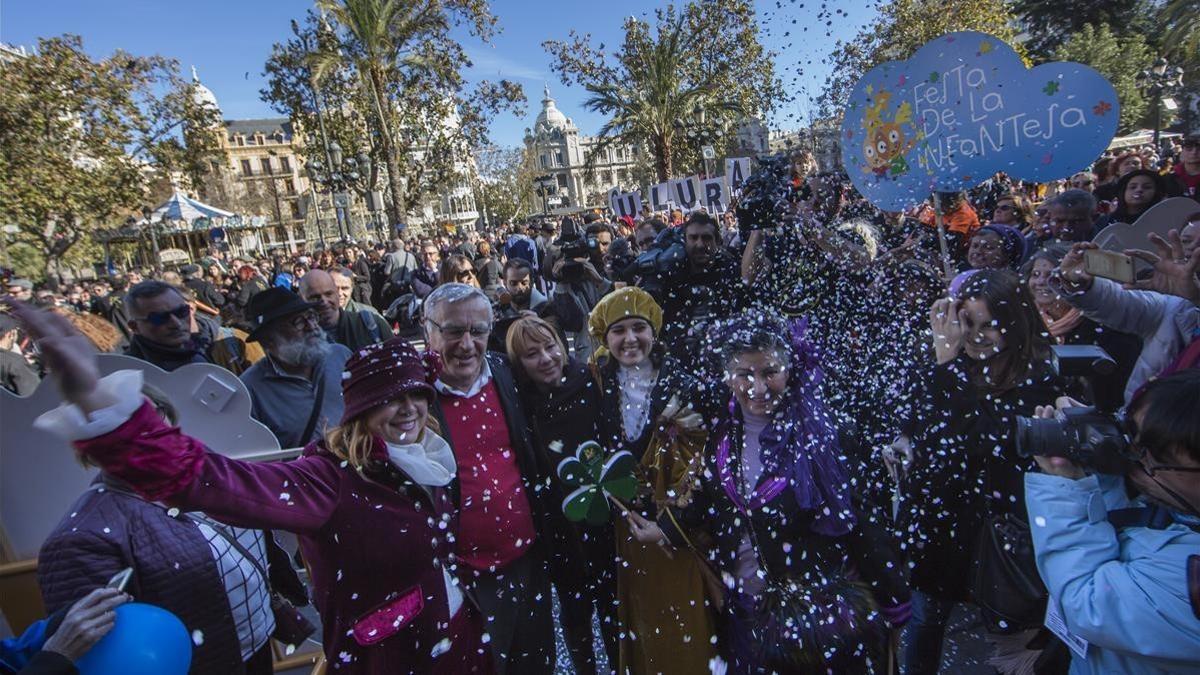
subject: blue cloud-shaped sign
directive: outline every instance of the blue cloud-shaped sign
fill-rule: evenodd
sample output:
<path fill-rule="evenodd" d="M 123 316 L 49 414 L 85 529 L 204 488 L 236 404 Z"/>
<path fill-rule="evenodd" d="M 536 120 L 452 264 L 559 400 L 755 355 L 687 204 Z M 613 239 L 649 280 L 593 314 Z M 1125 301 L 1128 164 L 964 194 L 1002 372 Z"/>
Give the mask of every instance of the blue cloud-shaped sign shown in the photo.
<path fill-rule="evenodd" d="M 1113 86 L 1095 70 L 1073 62 L 1052 62 L 1028 70 L 1014 50 L 998 38 L 984 33 L 966 31 L 946 34 L 924 45 L 908 61 L 884 63 L 872 69 L 857 83 L 845 111 L 840 139 L 844 166 L 857 188 L 875 205 L 886 210 L 900 210 L 924 200 L 933 191 L 953 191 L 973 187 L 1000 170 L 1019 179 L 1041 182 L 1066 177 L 1090 165 L 1106 148 L 1116 132 L 1120 106 Z"/>

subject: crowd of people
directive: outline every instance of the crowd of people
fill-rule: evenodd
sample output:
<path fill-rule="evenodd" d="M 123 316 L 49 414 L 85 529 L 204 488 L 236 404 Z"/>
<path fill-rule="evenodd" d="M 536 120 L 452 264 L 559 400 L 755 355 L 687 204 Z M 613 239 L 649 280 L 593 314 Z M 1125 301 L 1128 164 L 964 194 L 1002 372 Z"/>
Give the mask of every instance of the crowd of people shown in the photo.
<path fill-rule="evenodd" d="M 295 607 L 314 604 L 328 673 L 552 673 L 556 666 L 556 628 L 577 673 L 935 673 L 962 648 L 951 639 L 986 641 L 986 665 L 1004 673 L 1200 673 L 1200 136 L 1161 149 L 1114 154 L 1062 182 L 1033 185 L 998 174 L 967 193 L 945 193 L 905 213 L 881 213 L 855 192 L 844 175 L 815 171 L 804 154 L 793 157 L 774 210 L 676 211 L 621 218 L 600 212 L 503 224 L 493 230 L 249 258 L 218 250 L 178 270 L 136 269 L 104 279 L 47 285 L 11 278 L 0 322 L 0 385 L 22 396 L 53 378 L 63 402 L 33 423 L 73 443 L 80 461 L 100 472 L 41 547 L 37 575 L 50 619 L 23 643 L 28 672 L 63 672 L 112 626 L 112 608 L 130 597 L 174 612 L 193 634 L 192 673 L 271 673 L 270 638 L 293 646 L 314 634 Z M 96 352 L 125 353 L 169 372 L 193 363 L 212 363 L 240 376 L 252 399 L 252 415 L 299 459 L 242 462 L 208 448 L 177 426 L 172 402 L 131 370 L 100 377 Z M 1130 222 L 1170 195 L 1197 200 L 1195 212 L 1131 252 L 1139 274 L 1126 284 L 1099 275 L 1089 261 L 1104 226 Z M 596 468 L 631 454 L 634 499 L 609 499 L 611 517 L 598 524 L 570 520 L 563 506 L 576 489 L 563 475 L 563 460 L 587 453 Z M 964 604 L 977 623 L 965 636 L 947 636 L 951 612 Z M 134 569 L 125 593 L 98 590 L 125 567 Z"/>

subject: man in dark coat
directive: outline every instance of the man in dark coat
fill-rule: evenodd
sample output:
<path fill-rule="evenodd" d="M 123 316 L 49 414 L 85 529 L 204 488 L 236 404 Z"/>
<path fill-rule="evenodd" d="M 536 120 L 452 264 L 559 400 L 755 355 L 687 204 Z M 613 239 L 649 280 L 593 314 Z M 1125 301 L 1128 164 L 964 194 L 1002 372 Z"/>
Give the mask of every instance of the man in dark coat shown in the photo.
<path fill-rule="evenodd" d="M 502 356 L 486 353 L 493 318 L 490 300 L 479 288 L 451 282 L 439 287 L 425 300 L 425 330 L 429 348 L 442 356 L 443 370 L 434 385 L 438 393 L 435 412 L 456 457 L 459 485 L 459 530 L 456 545 L 460 577 L 484 614 L 498 673 L 553 673 L 555 662 L 555 644 L 547 561 L 556 528 L 565 527 L 557 491 L 551 482 L 548 461 L 534 449 L 509 365 Z"/>

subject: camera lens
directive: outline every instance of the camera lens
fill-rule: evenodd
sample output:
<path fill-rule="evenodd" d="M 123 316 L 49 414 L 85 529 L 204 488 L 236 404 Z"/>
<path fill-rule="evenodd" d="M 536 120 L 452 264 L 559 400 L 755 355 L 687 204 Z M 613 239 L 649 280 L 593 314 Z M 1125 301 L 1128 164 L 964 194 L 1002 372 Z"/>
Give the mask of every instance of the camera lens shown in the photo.
<path fill-rule="evenodd" d="M 1016 445 L 1018 455 L 1024 457 L 1039 456 L 1070 456 L 1070 451 L 1076 447 L 1075 436 L 1061 420 L 1023 417 L 1018 417 L 1016 428 Z"/>

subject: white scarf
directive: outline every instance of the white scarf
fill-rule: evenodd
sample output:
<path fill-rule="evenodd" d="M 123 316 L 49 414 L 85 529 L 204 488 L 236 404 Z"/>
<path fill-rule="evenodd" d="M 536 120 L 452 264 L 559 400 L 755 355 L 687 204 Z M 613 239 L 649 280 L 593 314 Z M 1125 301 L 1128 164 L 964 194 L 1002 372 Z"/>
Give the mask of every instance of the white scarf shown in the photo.
<path fill-rule="evenodd" d="M 389 460 L 416 482 L 421 485 L 439 487 L 448 485 L 456 474 L 457 469 L 452 450 L 445 440 L 427 429 L 422 432 L 419 442 L 401 445 L 386 443 Z"/>
<path fill-rule="evenodd" d="M 651 403 L 651 396 L 657 380 L 657 371 L 647 361 L 634 367 L 619 366 L 617 373 L 624 436 L 626 440 L 633 441 L 640 437 L 648 421 Z"/>

